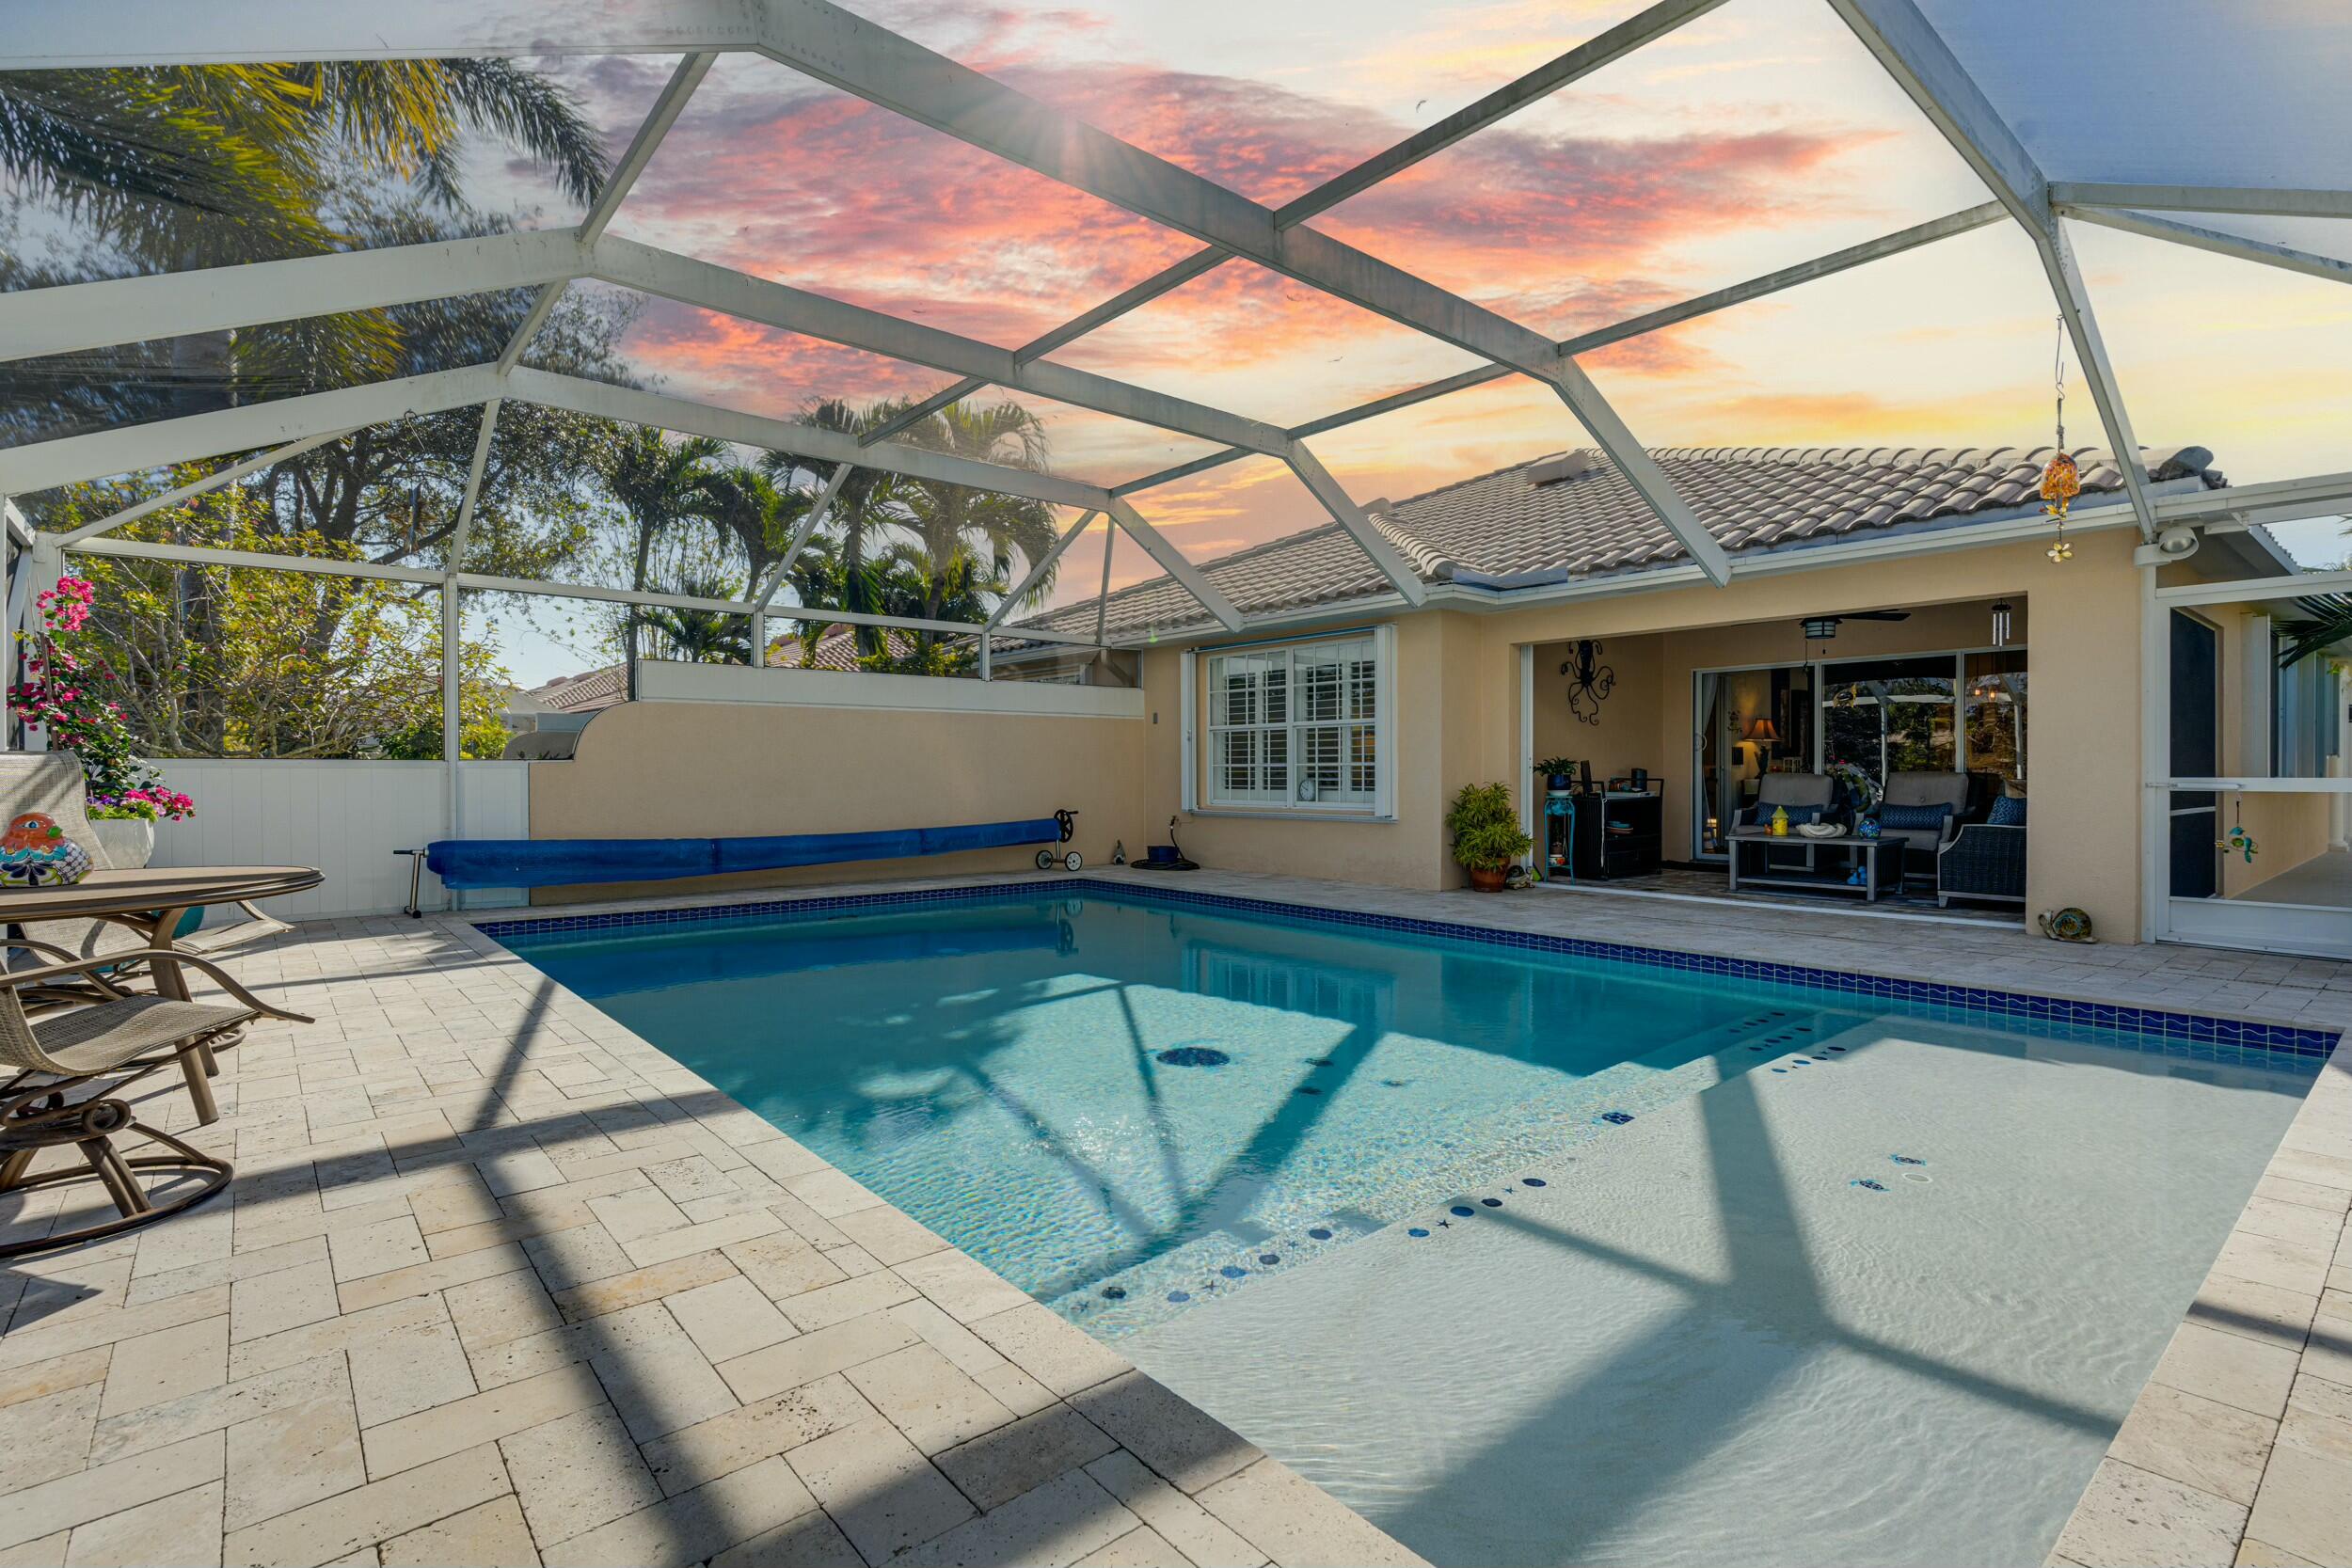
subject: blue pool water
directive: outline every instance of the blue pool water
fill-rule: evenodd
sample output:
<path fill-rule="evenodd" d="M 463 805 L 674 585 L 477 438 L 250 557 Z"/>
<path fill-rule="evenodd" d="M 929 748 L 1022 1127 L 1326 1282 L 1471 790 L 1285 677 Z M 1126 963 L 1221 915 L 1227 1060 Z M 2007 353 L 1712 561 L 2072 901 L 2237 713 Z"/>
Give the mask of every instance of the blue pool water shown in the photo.
<path fill-rule="evenodd" d="M 663 915 L 619 927 L 539 920 L 491 928 L 508 945 L 774 1123 L 1440 1564 L 2011 1563 L 2042 1560 L 2192 1297 L 2329 1042 L 2196 1020 L 1654 956 L 1646 961 L 1384 928 L 1076 883 L 909 902 Z"/>
<path fill-rule="evenodd" d="M 1877 999 L 1438 937 L 1359 930 L 1089 890 L 1080 897 L 1014 890 L 979 899 L 596 928 L 501 930 L 510 947 L 917 1219 L 1095 1333 L 1118 1337 L 1305 1264 L 1357 1239 L 1620 1127 L 1731 1076 L 1828 1070 L 1857 1044 L 1829 1045 L 1904 1007 Z M 2111 1029 L 2041 1023 L 2038 1036 L 2136 1048 L 2150 1043 Z"/>

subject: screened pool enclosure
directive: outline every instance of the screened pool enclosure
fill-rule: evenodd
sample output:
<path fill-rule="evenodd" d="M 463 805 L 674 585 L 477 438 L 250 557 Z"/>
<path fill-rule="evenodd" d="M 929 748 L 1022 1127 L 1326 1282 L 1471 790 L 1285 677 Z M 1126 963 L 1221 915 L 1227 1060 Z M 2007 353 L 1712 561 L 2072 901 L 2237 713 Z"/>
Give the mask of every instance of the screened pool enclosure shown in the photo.
<path fill-rule="evenodd" d="M 1298 529 L 1337 525 L 1406 607 L 1431 591 L 1381 517 L 1397 499 L 1564 447 L 1589 448 L 1656 515 L 1661 569 L 1722 587 L 1742 572 L 1651 453 L 1662 445 L 1998 443 L 2044 430 L 2133 453 L 2144 425 L 2211 446 L 2238 483 L 2201 495 L 2153 496 L 2138 465 L 2071 525 L 2137 531 L 2152 650 L 2188 589 L 2158 589 L 2153 569 L 2213 533 L 2333 516 L 2352 490 L 2352 18 L 2337 7 L 1938 0 L 1601 0 L 1534 18 L 1414 6 L 1106 5 L 1092 12 L 791 0 L 569 0 L 362 7 L 346 0 L 256 0 L 223 8 L 88 0 L 0 14 L 0 349 L 9 364 L 0 455 L 13 626 L 77 556 L 373 581 L 438 597 L 441 737 L 455 790 L 467 603 L 581 603 L 720 619 L 760 663 L 777 627 L 850 624 L 966 641 L 987 679 L 1009 645 L 1138 646 L 1167 630 L 1039 628 L 1023 618 L 1165 573 L 1189 596 L 1177 625 L 1251 626 L 1200 566 Z M 768 474 L 766 511 L 687 562 L 598 546 L 567 456 L 589 426 L 703 440 Z M 930 486 L 952 507 L 1018 506 L 1024 527 L 976 521 L 997 559 L 968 592 L 876 608 L 827 592 L 811 563 L 855 560 L 843 498 L 882 479 Z M 2352 791 L 2289 745 L 2270 770 L 2175 778 L 2166 660 L 2147 657 L 2143 784 L 2152 792 Z M 2193 590 L 2323 607 L 2352 581 L 2343 570 Z M 2150 811 L 2147 936 L 2173 920 L 2163 813 Z M 207 495 L 255 497 L 229 520 L 194 520 Z M 1336 710 L 1315 744 L 1366 746 Z M 300 459 L 343 465 L 307 500 Z"/>

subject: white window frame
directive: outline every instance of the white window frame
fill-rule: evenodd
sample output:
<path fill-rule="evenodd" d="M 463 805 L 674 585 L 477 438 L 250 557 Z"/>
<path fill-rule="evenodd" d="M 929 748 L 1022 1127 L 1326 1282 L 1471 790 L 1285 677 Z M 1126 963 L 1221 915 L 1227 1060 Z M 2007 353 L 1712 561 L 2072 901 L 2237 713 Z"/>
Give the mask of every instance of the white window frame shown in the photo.
<path fill-rule="evenodd" d="M 1395 813 L 1396 726 L 1394 626 L 1384 625 L 1342 632 L 1185 650 L 1179 689 L 1184 707 L 1184 810 L 1195 816 L 1262 816 L 1311 820 L 1394 821 Z M 1307 800 L 1296 799 L 1301 731 L 1352 726 L 1358 720 L 1302 721 L 1295 710 L 1297 691 L 1291 676 L 1299 656 L 1319 649 L 1369 642 L 1373 671 L 1373 773 L 1371 800 Z M 1239 728 L 1285 735 L 1286 799 L 1221 799 L 1218 755 L 1219 737 Z M 1252 656 L 1279 657 L 1283 673 L 1282 721 L 1233 726 L 1218 722 L 1215 664 L 1221 658 Z"/>

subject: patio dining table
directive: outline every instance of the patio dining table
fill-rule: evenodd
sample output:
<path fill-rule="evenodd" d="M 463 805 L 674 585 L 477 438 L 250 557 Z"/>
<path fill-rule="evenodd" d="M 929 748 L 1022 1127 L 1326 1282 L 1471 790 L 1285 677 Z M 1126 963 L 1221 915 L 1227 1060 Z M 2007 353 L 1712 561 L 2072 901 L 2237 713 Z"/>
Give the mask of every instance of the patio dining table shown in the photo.
<path fill-rule="evenodd" d="M 190 910 L 284 895 L 318 887 L 325 879 L 316 868 L 292 865 L 250 865 L 94 869 L 79 882 L 59 886 L 0 888 L 0 926 L 63 920 L 101 920 L 127 927 L 151 950 L 170 951 L 180 921 Z M 157 994 L 178 1001 L 191 997 L 179 966 L 163 958 L 151 960 Z"/>

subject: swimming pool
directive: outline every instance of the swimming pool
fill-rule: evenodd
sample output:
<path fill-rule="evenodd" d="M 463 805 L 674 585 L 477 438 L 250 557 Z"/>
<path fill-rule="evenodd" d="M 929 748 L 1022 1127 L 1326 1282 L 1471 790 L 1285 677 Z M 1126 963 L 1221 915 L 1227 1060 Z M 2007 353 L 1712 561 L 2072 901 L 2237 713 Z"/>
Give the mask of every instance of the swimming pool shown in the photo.
<path fill-rule="evenodd" d="M 1629 962 L 1584 944 L 1302 919 L 1280 909 L 1064 882 L 888 901 L 829 900 L 600 923 L 534 919 L 488 927 L 504 943 L 933 1229 L 1128 1354 L 1437 1561 L 1719 1560 L 1724 1557 L 1945 1561 L 2039 1560 L 2164 1343 L 2315 1069 L 2319 1037 L 1666 956 Z"/>

